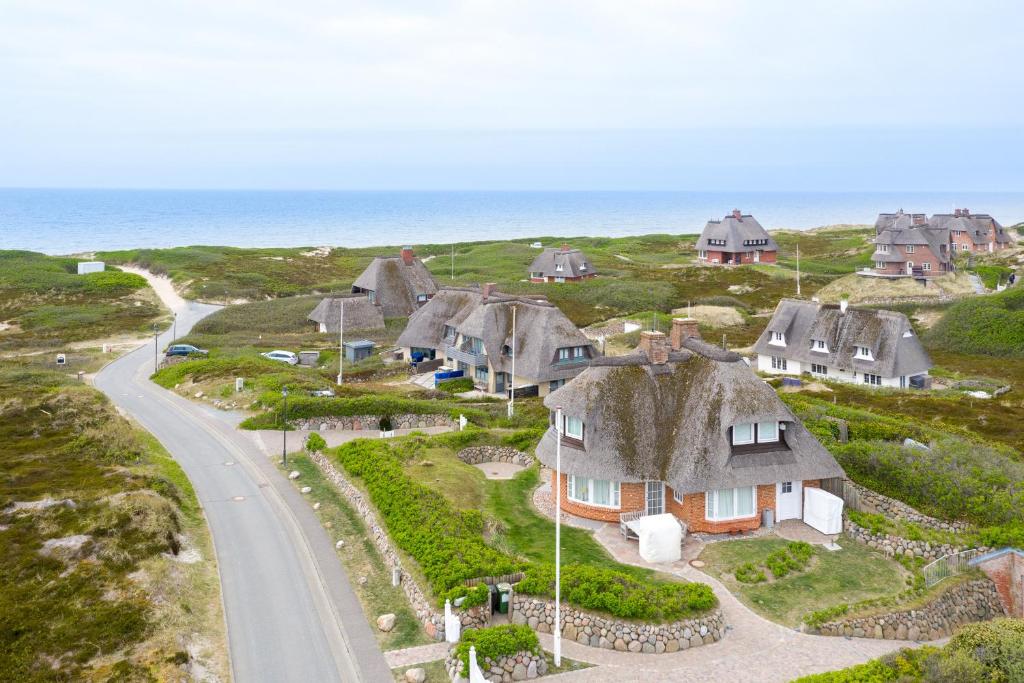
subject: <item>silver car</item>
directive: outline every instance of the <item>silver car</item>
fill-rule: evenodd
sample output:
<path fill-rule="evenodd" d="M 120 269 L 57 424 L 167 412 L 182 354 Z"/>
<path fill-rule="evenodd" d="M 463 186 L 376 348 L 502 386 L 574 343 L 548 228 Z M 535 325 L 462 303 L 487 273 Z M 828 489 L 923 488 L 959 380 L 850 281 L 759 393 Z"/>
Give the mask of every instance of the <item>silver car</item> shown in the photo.
<path fill-rule="evenodd" d="M 272 360 L 286 363 L 290 365 L 296 365 L 298 362 L 298 358 L 296 354 L 288 351 L 280 350 L 275 350 L 273 351 L 261 353 L 262 357 Z"/>

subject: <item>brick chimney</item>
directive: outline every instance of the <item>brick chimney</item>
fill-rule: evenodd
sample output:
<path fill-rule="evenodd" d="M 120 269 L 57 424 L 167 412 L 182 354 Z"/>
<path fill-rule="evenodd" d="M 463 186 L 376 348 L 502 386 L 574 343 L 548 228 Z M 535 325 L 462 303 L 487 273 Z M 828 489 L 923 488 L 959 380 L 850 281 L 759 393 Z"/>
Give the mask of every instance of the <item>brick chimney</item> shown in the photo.
<path fill-rule="evenodd" d="M 672 326 L 670 334 L 670 348 L 675 351 L 681 349 L 684 341 L 689 337 L 701 338 L 699 333 L 697 319 L 689 318 L 674 318 L 672 321 Z"/>
<path fill-rule="evenodd" d="M 403 261 L 406 265 L 412 265 L 414 258 L 414 253 L 412 247 L 408 246 L 404 246 L 401 251 L 401 257 Z"/>
<path fill-rule="evenodd" d="M 669 349 L 665 333 L 654 331 L 642 331 L 640 338 L 639 349 L 645 353 L 650 361 L 655 364 L 663 364 L 667 362 Z"/>
<path fill-rule="evenodd" d="M 738 220 L 742 220 L 742 214 L 740 210 L 735 208 L 732 212 L 732 217 Z"/>
<path fill-rule="evenodd" d="M 918 225 L 922 225 L 926 222 L 925 220 L 925 216 L 921 214 L 915 214 L 913 217 L 913 224 Z"/>
<path fill-rule="evenodd" d="M 968 208 L 964 208 L 960 211 L 962 211 L 962 216 L 964 217 L 968 217 L 971 215 L 969 210 Z"/>
<path fill-rule="evenodd" d="M 954 217 L 960 217 L 961 215 L 961 209 L 957 208 L 955 208 L 954 211 Z"/>
<path fill-rule="evenodd" d="M 562 252 L 566 252 L 570 251 L 570 246 L 567 244 L 563 243 L 561 246 L 561 250 Z"/>
<path fill-rule="evenodd" d="M 492 292 L 496 292 L 496 283 L 490 282 L 482 285 L 481 292 L 483 301 L 487 301 L 488 297 Z"/>

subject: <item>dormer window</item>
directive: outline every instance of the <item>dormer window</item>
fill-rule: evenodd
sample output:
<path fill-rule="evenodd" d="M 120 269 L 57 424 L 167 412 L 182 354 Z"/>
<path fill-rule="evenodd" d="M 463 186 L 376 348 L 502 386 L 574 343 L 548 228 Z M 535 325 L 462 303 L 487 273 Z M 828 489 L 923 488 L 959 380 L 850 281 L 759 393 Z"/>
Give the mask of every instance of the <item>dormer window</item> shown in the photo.
<path fill-rule="evenodd" d="M 449 325 L 445 325 L 443 329 L 443 335 L 445 339 L 452 340 L 456 337 L 456 331 L 454 327 Z"/>
<path fill-rule="evenodd" d="M 579 269 L 581 271 L 586 271 L 587 269 L 587 264 L 584 262 L 580 264 Z"/>
<path fill-rule="evenodd" d="M 770 337 L 769 344 L 779 346 L 786 346 L 785 335 L 781 332 L 770 332 Z"/>
<path fill-rule="evenodd" d="M 811 350 L 814 351 L 824 353 L 828 353 L 828 349 L 827 345 L 824 340 L 817 340 L 811 339 Z"/>
<path fill-rule="evenodd" d="M 555 270 L 556 272 L 560 272 L 564 271 L 564 266 L 560 263 L 559 263 L 555 265 Z"/>
<path fill-rule="evenodd" d="M 582 442 L 584 437 L 584 424 L 581 418 L 562 414 L 562 423 L 559 427 L 558 432 L 565 438 L 571 439 Z M 552 414 L 552 422 L 554 422 L 555 414 Z"/>
<path fill-rule="evenodd" d="M 862 346 L 856 346 L 856 358 L 864 360 L 873 360 L 873 356 L 870 348 Z"/>
<path fill-rule="evenodd" d="M 780 426 L 778 421 L 765 421 L 756 423 L 741 423 L 737 424 L 732 427 L 732 445 L 748 445 L 758 443 L 777 443 L 779 439 Z"/>
<path fill-rule="evenodd" d="M 375 304 L 376 302 L 376 292 L 373 290 L 367 290 L 366 294 L 368 299 L 370 303 Z"/>
<path fill-rule="evenodd" d="M 586 357 L 586 349 L 582 346 L 576 346 L 574 347 L 563 347 L 558 349 L 558 362 L 568 362 L 582 359 Z"/>
<path fill-rule="evenodd" d="M 878 247 L 878 251 L 882 253 L 888 253 L 889 251 L 889 245 L 887 244 L 879 244 Z"/>
<path fill-rule="evenodd" d="M 425 303 L 428 299 L 427 295 L 425 294 L 418 294 L 417 293 L 416 298 L 417 303 Z"/>
<path fill-rule="evenodd" d="M 507 357 L 513 357 L 513 352 L 512 347 L 507 344 L 502 347 L 502 354 Z"/>

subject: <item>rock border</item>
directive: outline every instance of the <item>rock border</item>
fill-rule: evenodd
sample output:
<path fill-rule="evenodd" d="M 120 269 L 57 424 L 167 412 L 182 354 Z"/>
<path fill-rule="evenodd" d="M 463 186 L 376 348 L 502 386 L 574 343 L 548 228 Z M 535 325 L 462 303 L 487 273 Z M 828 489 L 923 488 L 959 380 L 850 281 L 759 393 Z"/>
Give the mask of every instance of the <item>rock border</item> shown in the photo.
<path fill-rule="evenodd" d="M 457 458 L 466 464 L 475 465 L 491 462 L 498 462 L 509 463 L 525 467 L 531 467 L 536 460 L 534 456 L 510 447 L 496 446 L 476 446 L 463 449 L 457 453 Z"/>
<path fill-rule="evenodd" d="M 994 583 L 987 578 L 957 584 L 921 608 L 910 610 L 899 610 L 884 614 L 867 617 L 843 619 L 827 622 L 812 631 L 824 636 L 832 636 L 917 641 L 936 640 L 950 636 L 957 627 L 967 623 L 986 621 L 1006 614 Z"/>
<path fill-rule="evenodd" d="M 519 652 L 494 659 L 487 657 L 478 660 L 478 665 L 483 673 L 485 680 L 495 683 L 509 683 L 513 681 L 532 680 L 547 674 L 547 662 L 541 649 L 537 652 L 523 650 Z M 445 669 L 452 681 L 467 681 L 467 676 L 463 675 L 461 663 L 455 656 L 456 647 L 451 647 L 445 659 Z"/>
<path fill-rule="evenodd" d="M 949 522 L 932 517 L 920 512 L 906 503 L 871 490 L 848 479 L 847 484 L 855 491 L 858 497 L 858 508 L 860 512 L 882 514 L 888 518 L 915 524 L 932 530 L 956 533 L 966 531 L 970 528 L 969 524 L 959 521 Z"/>
<path fill-rule="evenodd" d="M 343 430 L 350 431 L 364 431 L 379 432 L 380 415 L 356 415 L 352 416 L 320 416 L 305 418 L 289 419 L 289 423 L 297 429 L 313 431 Z M 439 427 L 458 428 L 458 422 L 446 414 L 398 414 L 389 416 L 392 423 L 392 429 L 420 429 L 432 427 Z"/>
<path fill-rule="evenodd" d="M 561 608 L 562 637 L 590 647 L 649 654 L 670 653 L 720 641 L 726 631 L 721 609 L 716 608 L 704 616 L 663 625 L 635 623 L 585 612 L 564 603 Z M 512 623 L 528 625 L 533 630 L 544 633 L 552 633 L 554 621 L 554 601 L 514 593 L 511 600 L 510 619 Z"/>

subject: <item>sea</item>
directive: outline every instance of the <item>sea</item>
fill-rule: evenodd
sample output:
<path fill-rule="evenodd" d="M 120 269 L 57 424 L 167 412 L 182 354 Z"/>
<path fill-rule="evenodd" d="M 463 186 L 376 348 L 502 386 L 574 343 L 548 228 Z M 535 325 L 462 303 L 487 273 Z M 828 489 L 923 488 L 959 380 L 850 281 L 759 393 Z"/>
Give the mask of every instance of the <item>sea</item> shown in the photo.
<path fill-rule="evenodd" d="M 624 236 L 655 233 L 698 233 L 709 219 L 720 218 L 735 208 L 754 215 L 766 228 L 806 229 L 833 224 L 872 224 L 878 213 L 900 209 L 910 212 L 943 213 L 958 207 L 991 214 L 1006 227 L 1024 221 L 1024 192 L 829 192 L 553 191 L 285 191 L 0 189 L 0 249 L 21 249 L 53 254 L 77 254 L 103 250 L 201 245 L 258 246 L 333 246 L 354 247 L 580 236 Z"/>

